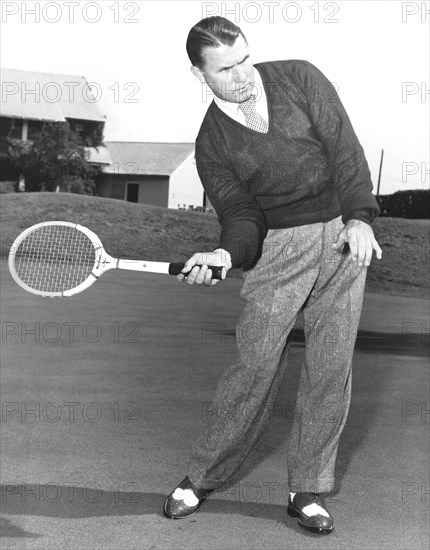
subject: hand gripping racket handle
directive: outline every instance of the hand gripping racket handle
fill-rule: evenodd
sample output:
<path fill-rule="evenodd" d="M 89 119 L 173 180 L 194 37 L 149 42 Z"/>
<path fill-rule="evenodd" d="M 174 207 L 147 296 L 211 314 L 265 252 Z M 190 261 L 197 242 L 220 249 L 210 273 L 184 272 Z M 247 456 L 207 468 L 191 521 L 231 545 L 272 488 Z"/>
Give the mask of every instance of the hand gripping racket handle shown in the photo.
<path fill-rule="evenodd" d="M 169 275 L 176 275 L 181 274 L 185 264 L 183 263 L 170 263 L 169 268 Z M 222 280 L 223 279 L 222 275 L 224 267 L 222 266 L 207 266 L 212 272 L 212 279 Z M 197 267 L 202 267 L 201 265 L 197 265 Z M 182 274 L 187 275 L 189 272 Z"/>

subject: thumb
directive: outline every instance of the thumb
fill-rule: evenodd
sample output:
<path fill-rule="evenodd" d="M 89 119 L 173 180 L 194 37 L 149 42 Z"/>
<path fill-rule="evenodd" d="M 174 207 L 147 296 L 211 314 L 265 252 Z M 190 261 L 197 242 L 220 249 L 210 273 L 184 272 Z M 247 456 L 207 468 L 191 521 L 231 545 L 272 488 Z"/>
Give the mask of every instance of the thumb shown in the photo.
<path fill-rule="evenodd" d="M 334 248 L 338 249 L 345 244 L 346 241 L 347 243 L 347 238 L 345 229 L 343 229 L 339 234 L 336 242 L 332 244 L 332 248 Z"/>
<path fill-rule="evenodd" d="M 193 256 L 187 260 L 184 264 L 184 266 L 181 272 L 187 274 L 190 272 L 197 263 L 197 261 L 195 257 Z"/>

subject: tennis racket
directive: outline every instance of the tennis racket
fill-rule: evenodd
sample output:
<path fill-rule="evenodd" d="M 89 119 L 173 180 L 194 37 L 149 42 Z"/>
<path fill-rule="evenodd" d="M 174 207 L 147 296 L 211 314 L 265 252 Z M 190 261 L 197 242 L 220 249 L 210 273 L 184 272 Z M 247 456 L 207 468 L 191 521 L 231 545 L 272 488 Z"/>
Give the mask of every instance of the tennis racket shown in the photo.
<path fill-rule="evenodd" d="M 177 275 L 181 273 L 185 264 L 181 263 L 157 262 L 116 259 L 107 253 L 97 235 L 87 228 L 75 223 L 56 221 L 48 221 L 31 226 L 20 234 L 11 246 L 8 261 L 10 273 L 19 286 L 29 292 L 46 297 L 68 297 L 82 292 L 88 288 L 104 273 L 112 269 L 120 269 L 143 272 Z M 213 279 L 223 279 L 225 275 L 225 267 L 210 266 Z"/>

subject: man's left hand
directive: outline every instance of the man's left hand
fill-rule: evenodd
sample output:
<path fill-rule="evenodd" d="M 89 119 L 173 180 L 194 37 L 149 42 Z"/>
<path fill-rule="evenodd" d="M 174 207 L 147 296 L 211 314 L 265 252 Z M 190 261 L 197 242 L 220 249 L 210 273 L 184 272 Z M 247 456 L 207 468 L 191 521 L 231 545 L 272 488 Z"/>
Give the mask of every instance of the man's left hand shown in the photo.
<path fill-rule="evenodd" d="M 358 261 L 358 266 L 369 266 L 372 258 L 373 249 L 374 250 L 378 259 L 382 259 L 382 251 L 374 236 L 373 228 L 368 224 L 360 220 L 350 219 L 339 234 L 337 242 L 332 245 L 333 248 L 338 249 L 344 246 L 345 243 L 348 242 L 353 261 Z"/>

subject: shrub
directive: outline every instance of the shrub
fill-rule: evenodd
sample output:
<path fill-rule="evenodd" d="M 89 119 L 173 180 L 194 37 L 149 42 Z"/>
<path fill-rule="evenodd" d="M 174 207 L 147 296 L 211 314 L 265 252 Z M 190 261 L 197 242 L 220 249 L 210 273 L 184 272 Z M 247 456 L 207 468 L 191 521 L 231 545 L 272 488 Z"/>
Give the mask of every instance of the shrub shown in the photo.
<path fill-rule="evenodd" d="M 17 185 L 15 182 L 11 181 L 0 181 L 0 193 L 11 193 L 16 191 L 17 189 Z"/>
<path fill-rule="evenodd" d="M 391 195 L 381 195 L 376 197 L 381 210 L 381 216 L 390 217 L 395 217 L 413 219 L 430 219 L 430 190 L 407 190 L 405 191 L 398 191 Z"/>

